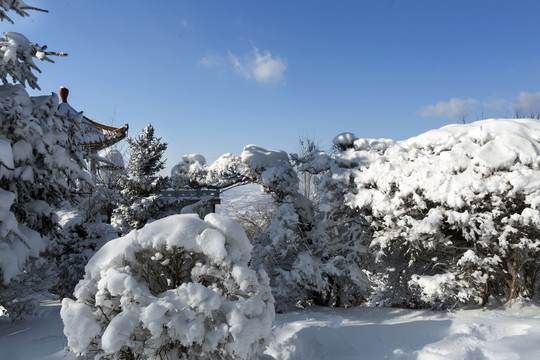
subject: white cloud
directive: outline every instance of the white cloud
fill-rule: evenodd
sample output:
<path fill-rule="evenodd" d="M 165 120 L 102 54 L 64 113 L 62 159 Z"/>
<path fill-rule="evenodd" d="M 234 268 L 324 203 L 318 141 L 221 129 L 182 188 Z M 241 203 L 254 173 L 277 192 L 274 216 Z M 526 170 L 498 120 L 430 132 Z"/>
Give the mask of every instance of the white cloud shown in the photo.
<path fill-rule="evenodd" d="M 233 66 L 237 74 L 248 79 L 252 79 L 260 83 L 266 83 L 273 84 L 281 82 L 284 78 L 284 73 L 287 68 L 287 60 L 278 56 L 273 56 L 269 51 L 265 51 L 262 55 L 257 48 L 253 48 L 253 53 L 241 59 L 229 51 L 227 59 Z"/>
<path fill-rule="evenodd" d="M 527 92 L 521 92 L 517 97 L 512 100 L 500 98 L 483 99 L 482 101 L 472 98 L 461 99 L 459 98 L 452 98 L 448 101 L 440 101 L 435 104 L 421 107 L 417 112 L 418 115 L 424 117 L 440 117 L 465 120 L 474 110 L 477 120 L 491 118 L 525 117 L 530 116 L 536 118 L 540 113 L 540 92 L 533 93 Z"/>
<path fill-rule="evenodd" d="M 253 52 L 241 57 L 238 56 L 229 51 L 226 57 L 218 55 L 209 55 L 204 57 L 199 60 L 199 64 L 205 67 L 210 68 L 228 66 L 232 65 L 236 74 L 247 79 L 253 80 L 259 83 L 276 84 L 284 80 L 284 72 L 288 69 L 287 60 L 279 56 L 274 56 L 268 51 L 260 52 L 257 48 L 253 48 Z"/>
<path fill-rule="evenodd" d="M 504 99 L 496 99 L 492 100 L 482 101 L 482 106 L 487 109 L 492 110 L 500 111 L 504 110 L 508 108 L 508 101 Z"/>
<path fill-rule="evenodd" d="M 512 107 L 516 114 L 524 115 L 526 116 L 531 115 L 540 114 L 540 92 L 536 93 L 521 92 L 518 98 L 517 103 L 513 104 Z"/>
<path fill-rule="evenodd" d="M 229 51 L 227 57 L 228 61 L 232 64 L 234 68 L 236 73 L 248 79 L 252 78 L 251 74 L 250 67 L 248 62 L 241 62 L 240 59 Z"/>
<path fill-rule="evenodd" d="M 264 55 L 260 55 L 257 49 L 255 49 L 255 66 L 253 70 L 253 76 L 257 82 L 272 83 L 276 83 L 282 81 L 285 75 L 283 75 L 287 68 L 287 64 L 286 59 L 282 59 L 278 56 L 273 58 L 269 51 L 265 51 Z"/>
<path fill-rule="evenodd" d="M 418 112 L 419 115 L 423 117 L 434 117 L 457 118 L 464 118 L 468 116 L 471 111 L 479 102 L 478 100 L 472 98 L 462 99 L 456 98 L 452 98 L 446 102 L 440 101 L 433 105 L 423 106 Z"/>
<path fill-rule="evenodd" d="M 212 68 L 220 66 L 226 63 L 226 61 L 223 57 L 216 55 L 208 55 L 210 56 L 206 56 L 199 60 L 199 63 L 203 66 L 208 68 Z"/>

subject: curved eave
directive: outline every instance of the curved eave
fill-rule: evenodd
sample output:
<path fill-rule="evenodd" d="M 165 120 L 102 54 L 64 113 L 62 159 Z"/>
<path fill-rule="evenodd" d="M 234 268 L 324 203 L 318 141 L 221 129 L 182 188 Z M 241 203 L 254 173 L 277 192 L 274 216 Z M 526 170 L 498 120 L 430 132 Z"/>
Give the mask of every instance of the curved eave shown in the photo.
<path fill-rule="evenodd" d="M 82 117 L 92 125 L 100 129 L 102 133 L 97 140 L 84 142 L 77 144 L 77 145 L 81 146 L 84 150 L 90 153 L 94 153 L 111 146 L 127 137 L 128 133 L 129 125 L 127 124 L 122 127 L 114 127 L 98 123 L 86 117 Z"/>

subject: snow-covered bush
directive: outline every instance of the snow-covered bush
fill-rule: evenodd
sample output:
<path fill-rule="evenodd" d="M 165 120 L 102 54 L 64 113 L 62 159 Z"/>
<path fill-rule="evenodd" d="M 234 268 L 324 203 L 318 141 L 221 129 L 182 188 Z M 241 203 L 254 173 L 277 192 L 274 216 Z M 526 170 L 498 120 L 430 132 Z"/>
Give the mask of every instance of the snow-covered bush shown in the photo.
<path fill-rule="evenodd" d="M 358 221 L 365 223 L 364 245 L 369 245 L 374 263 L 367 265 L 375 290 L 372 302 L 385 305 L 446 307 L 461 303 L 484 304 L 490 295 L 508 300 L 518 297 L 532 297 L 538 283 L 540 262 L 538 233 L 540 225 L 540 121 L 519 119 L 515 120 L 487 120 L 465 125 L 450 125 L 404 141 L 356 139 L 351 146 L 343 146 L 335 158 L 338 167 L 326 179 L 342 189 L 343 203 L 350 211 L 356 211 Z M 332 180 L 343 179 L 341 183 Z"/>
<path fill-rule="evenodd" d="M 112 225 L 105 222 L 99 214 L 91 214 L 92 217 L 88 217 L 88 212 L 87 203 L 89 199 L 85 199 L 75 207 L 65 204 L 63 208 L 56 211 L 61 229 L 59 234 L 54 243 L 49 249 L 46 254 L 57 264 L 58 272 L 53 286 L 50 291 L 62 297 L 72 297 L 75 287 L 79 281 L 84 275 L 84 269 L 89 260 L 101 246 L 110 240 L 119 236 L 116 230 Z"/>
<path fill-rule="evenodd" d="M 293 156 L 300 172 L 312 174 L 314 182 L 316 195 L 314 204 L 315 214 L 314 226 L 311 233 L 316 241 L 314 256 L 325 265 L 322 268 L 327 283 L 323 299 L 319 299 L 319 305 L 332 306 L 353 306 L 361 304 L 369 295 L 369 282 L 366 271 L 369 260 L 368 248 L 370 239 L 368 221 L 368 215 L 357 209 L 346 206 L 344 200 L 349 192 L 355 191 L 351 188 L 350 166 L 341 166 L 339 160 L 313 147 L 301 157 Z M 351 147 L 350 143 L 356 139 L 351 133 L 344 133 L 335 137 L 334 142 L 337 149 L 346 149 Z"/>
<path fill-rule="evenodd" d="M 36 260 L 28 262 L 31 257 L 37 259 L 41 251 L 45 250 L 45 244 L 38 233 L 18 223 L 10 208 L 16 197 L 13 193 L 0 189 L 0 306 L 0 313 L 4 313 L 14 319 L 21 319 L 27 315 L 31 315 L 35 307 L 35 301 L 26 297 L 35 290 L 42 290 L 45 276 L 35 277 L 24 276 L 23 270 L 30 271 L 39 268 L 42 276 L 49 268 Z M 5 164 L 5 155 L 2 160 Z"/>
<path fill-rule="evenodd" d="M 203 221 L 195 215 L 174 215 L 151 223 L 120 238 L 110 241 L 96 253 L 87 266 L 85 276 L 75 290 L 76 301 L 64 298 L 61 312 L 69 349 L 84 358 L 117 359 L 153 358 L 196 359 L 257 359 L 263 352 L 270 335 L 274 314 L 274 301 L 270 290 L 268 277 L 264 271 L 255 271 L 249 267 L 251 245 L 239 224 L 227 218 L 210 213 Z"/>
<path fill-rule="evenodd" d="M 24 264 L 24 272 L 17 275 L 10 279 L 9 283 L 0 283 L 0 315 L 8 316 L 12 321 L 23 320 L 26 318 L 34 316 L 39 306 L 39 302 L 36 298 L 36 294 L 44 293 L 55 284 L 57 280 L 58 274 L 55 267 L 50 264 L 49 259 L 43 256 L 39 257 L 30 257 Z"/>
<path fill-rule="evenodd" d="M 276 208 L 269 225 L 257 232 L 253 239 L 253 255 L 252 264 L 257 267 L 263 265 L 269 274 L 273 293 L 276 299 L 276 308 L 280 311 L 296 305 L 303 306 L 312 304 L 332 306 L 357 304 L 365 297 L 367 280 L 355 260 L 357 255 L 348 248 L 341 246 L 338 235 L 327 236 L 324 226 L 318 223 L 321 219 L 315 216 L 312 202 L 300 193 L 297 172 L 285 152 L 248 144 L 240 155 L 226 154 L 208 166 L 201 155 L 191 155 L 182 157 L 178 166 L 174 168 L 171 175 L 173 184 L 193 184 L 223 188 L 242 183 L 255 183 L 261 185 L 268 194 L 272 195 Z M 294 161 L 302 164 L 299 170 L 317 173 L 327 170 L 332 162 L 329 156 L 312 149 L 301 159 L 294 155 Z"/>

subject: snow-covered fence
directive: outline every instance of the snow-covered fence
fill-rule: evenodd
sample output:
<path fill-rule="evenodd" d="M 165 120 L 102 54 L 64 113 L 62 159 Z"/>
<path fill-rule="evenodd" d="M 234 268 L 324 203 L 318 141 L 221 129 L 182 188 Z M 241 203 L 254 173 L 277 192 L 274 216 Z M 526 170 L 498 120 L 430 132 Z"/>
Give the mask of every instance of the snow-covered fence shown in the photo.
<path fill-rule="evenodd" d="M 208 214 L 216 212 L 216 205 L 221 204 L 220 193 L 218 189 L 194 188 L 168 188 L 161 191 L 160 194 L 165 204 L 163 212 L 184 213 L 197 213 L 202 219 Z"/>

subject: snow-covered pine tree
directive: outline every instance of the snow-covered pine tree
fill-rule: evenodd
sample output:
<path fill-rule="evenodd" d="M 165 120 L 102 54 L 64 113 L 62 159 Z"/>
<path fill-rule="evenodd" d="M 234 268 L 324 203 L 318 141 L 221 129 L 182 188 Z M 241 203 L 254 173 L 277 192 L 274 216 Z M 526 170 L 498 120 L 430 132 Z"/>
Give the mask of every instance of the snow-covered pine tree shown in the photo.
<path fill-rule="evenodd" d="M 31 308 L 23 298 L 33 291 L 46 288 L 50 285 L 44 278 L 50 271 L 42 260 L 38 259 L 39 255 L 58 234 L 57 221 L 54 211 L 62 202 L 72 200 L 76 197 L 75 188 L 81 180 L 87 179 L 82 170 L 82 158 L 79 150 L 71 146 L 67 133 L 75 131 L 78 125 L 57 114 L 58 98 L 55 94 L 41 97 L 30 97 L 24 88 L 26 84 L 33 88 L 39 88 L 33 70 L 39 71 L 33 62 L 34 58 L 50 61 L 48 55 L 66 55 L 45 52 L 46 47 L 31 43 L 23 35 L 16 33 L 5 33 L 0 45 L 0 76 L 4 84 L 0 88 L 0 142 L 4 143 L 0 179 L 0 186 L 5 199 L 0 216 L 0 225 L 3 229 L 0 239 L 1 254 L 0 259 L 0 271 L 2 278 L 0 297 L 0 305 L 10 316 L 21 316 Z M 9 19 L 6 13 L 11 10 L 22 16 L 27 16 L 26 10 L 33 9 L 21 1 L 0 1 L 0 19 Z M 17 84 L 8 84 L 8 77 L 12 78 Z M 33 258 L 32 263 L 27 263 L 29 258 Z"/>
<path fill-rule="evenodd" d="M 122 189 L 122 199 L 114 213 L 114 222 L 120 225 L 123 231 L 142 228 L 146 224 L 148 220 L 159 218 L 163 205 L 159 192 L 167 186 L 168 181 L 168 177 L 163 177 L 158 174 L 164 167 L 163 155 L 167 147 L 167 143 L 161 142 L 161 138 L 155 138 L 154 129 L 153 125 L 148 125 L 142 131 L 141 135 L 135 138 L 128 138 L 127 140 L 130 150 L 130 157 L 127 169 L 127 173 L 120 181 Z"/>
<path fill-rule="evenodd" d="M 96 185 L 96 192 L 93 196 L 95 200 L 89 199 L 90 202 L 99 204 L 100 210 L 106 209 L 106 223 L 111 224 L 113 211 L 115 206 L 121 200 L 121 181 L 126 171 L 125 167 L 124 158 L 120 150 L 114 147 L 110 147 L 104 149 L 99 152 L 98 168 L 94 178 Z M 90 209 L 94 207 L 90 204 L 85 208 Z M 92 216 L 88 213 L 87 218 Z"/>
<path fill-rule="evenodd" d="M 68 133 L 77 131 L 77 122 L 57 114 L 58 99 L 56 95 L 36 97 L 29 97 L 22 85 L 0 85 L 0 106 L 2 110 L 2 121 L 0 125 L 1 136 L 12 145 L 14 160 L 14 170 L 1 183 L 1 187 L 16 194 L 16 200 L 12 206 L 12 210 L 20 222 L 46 236 L 54 236 L 57 226 L 53 210 L 60 207 L 64 201 L 73 201 L 77 196 L 77 185 L 81 180 L 92 182 L 87 174 L 83 172 L 84 164 L 81 150 L 71 145 Z"/>

